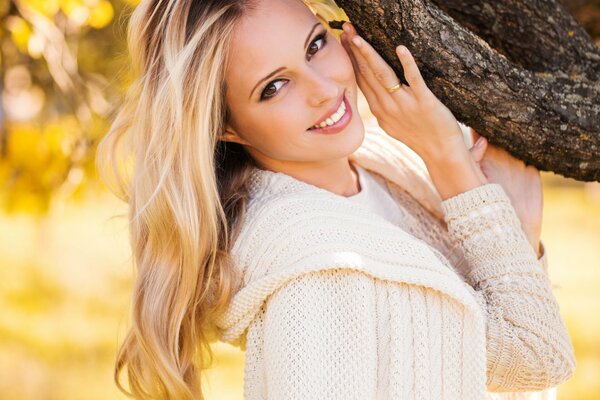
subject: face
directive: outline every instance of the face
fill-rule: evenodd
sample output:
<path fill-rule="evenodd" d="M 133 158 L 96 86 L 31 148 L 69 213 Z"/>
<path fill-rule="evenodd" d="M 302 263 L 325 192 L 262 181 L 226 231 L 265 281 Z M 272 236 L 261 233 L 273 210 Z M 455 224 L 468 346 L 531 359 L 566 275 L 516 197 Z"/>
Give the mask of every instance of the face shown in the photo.
<path fill-rule="evenodd" d="M 227 102 L 231 116 L 222 139 L 242 144 L 262 168 L 278 171 L 296 171 L 326 166 L 347 161 L 347 156 L 360 147 L 364 137 L 364 126 L 357 109 L 357 84 L 350 58 L 336 37 L 329 33 L 324 26 L 301 0 L 262 0 L 258 8 L 241 20 L 234 33 L 231 60 L 226 70 Z M 335 113 L 342 101 L 350 107 L 341 121 L 343 128 L 336 133 L 327 133 L 309 128 Z"/>

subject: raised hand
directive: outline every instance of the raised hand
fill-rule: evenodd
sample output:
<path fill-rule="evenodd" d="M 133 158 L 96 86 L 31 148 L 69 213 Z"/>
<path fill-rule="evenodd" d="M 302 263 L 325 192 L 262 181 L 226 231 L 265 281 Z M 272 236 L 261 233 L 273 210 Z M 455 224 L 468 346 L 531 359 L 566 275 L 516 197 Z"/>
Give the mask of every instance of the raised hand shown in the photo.
<path fill-rule="evenodd" d="M 404 45 L 397 46 L 396 51 L 403 68 L 406 80 L 410 86 L 401 85 L 398 90 L 388 90 L 400 82 L 394 71 L 366 41 L 358 36 L 350 23 L 344 23 L 341 41 L 353 64 L 357 83 L 366 98 L 372 113 L 377 119 L 379 126 L 390 136 L 404 143 L 417 153 L 426 164 L 430 177 L 443 200 L 488 182 L 481 170 L 471 157 L 464 141 L 462 131 L 452 113 L 429 89 L 424 81 L 412 55 Z"/>
<path fill-rule="evenodd" d="M 379 125 L 386 133 L 407 145 L 425 160 L 453 156 L 455 151 L 463 151 L 463 155 L 468 154 L 459 124 L 451 112 L 429 89 L 423 79 L 416 63 L 409 50 L 403 44 L 397 47 L 396 52 L 404 70 L 405 77 L 410 86 L 401 85 L 399 90 L 391 92 L 387 90 L 400 82 L 394 71 L 373 48 L 370 44 L 357 35 L 353 25 L 347 22 L 343 26 L 341 41 L 349 55 L 354 67 L 357 83 L 366 98 L 372 113 L 377 119 Z"/>

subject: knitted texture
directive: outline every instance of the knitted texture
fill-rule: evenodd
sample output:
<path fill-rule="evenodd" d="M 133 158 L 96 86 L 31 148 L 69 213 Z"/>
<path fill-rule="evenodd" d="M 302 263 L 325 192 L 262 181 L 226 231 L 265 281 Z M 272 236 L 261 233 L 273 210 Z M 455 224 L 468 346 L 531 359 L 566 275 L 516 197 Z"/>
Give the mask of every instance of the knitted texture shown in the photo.
<path fill-rule="evenodd" d="M 361 192 L 348 198 L 371 206 L 374 212 L 385 216 L 403 229 L 417 237 L 421 238 L 444 254 L 448 259 L 452 259 L 461 266 L 457 271 L 470 271 L 468 261 L 464 256 L 460 243 L 451 241 L 452 236 L 448 234 L 445 221 L 440 221 L 424 208 L 405 190 L 385 180 L 380 174 L 355 166 L 360 178 Z M 555 388 L 539 392 L 511 393 L 502 393 L 502 395 L 488 394 L 490 399 L 556 399 L 556 393 Z M 487 351 L 489 356 L 488 369 L 494 368 L 499 363 L 493 359 L 501 353 L 500 349 L 492 347 Z M 542 273 L 547 276 L 547 259 L 544 246 L 540 243 L 542 255 L 538 260 L 538 264 Z M 447 214 L 452 214 L 448 209 L 457 201 L 463 201 L 462 207 L 470 207 L 461 196 L 455 198 L 445 206 Z M 395 202 L 397 210 L 390 210 L 387 204 Z M 488 343 L 498 343 L 498 338 L 488 337 Z M 498 372 L 490 372 L 487 376 L 499 376 Z M 502 321 L 495 321 L 495 326 L 502 326 Z M 497 331 L 488 331 L 489 334 L 497 334 Z M 389 190 L 383 191 L 378 188 L 382 187 Z M 479 197 L 482 202 L 487 200 Z M 490 382 L 488 388 L 493 387 Z M 562 350 L 569 352 L 568 348 Z M 546 387 L 543 382 L 541 386 Z"/>
<path fill-rule="evenodd" d="M 469 266 L 464 254 L 461 244 L 448 234 L 448 228 L 446 222 L 443 218 L 437 217 L 416 200 L 409 191 L 386 179 L 379 173 L 372 171 L 367 171 L 366 177 L 374 180 L 384 186 L 400 211 L 390 215 L 386 218 L 417 238 L 421 239 L 443 254 L 449 261 L 455 271 L 466 278 L 470 270 Z M 541 255 L 538 260 L 538 264 L 547 275 L 548 269 L 546 252 L 544 244 L 540 241 Z M 401 222 L 397 222 L 399 215 L 402 215 Z"/>
<path fill-rule="evenodd" d="M 531 261 L 535 254 L 522 229 L 515 211 L 500 185 L 485 185 L 446 200 L 442 204 L 450 235 L 460 242 L 470 267 L 467 281 L 475 288 L 479 300 L 487 313 L 488 325 L 488 377 L 487 384 L 489 389 L 501 391 L 511 387 L 511 381 L 519 381 L 522 390 L 540 389 L 554 385 L 569 378 L 575 366 L 571 341 L 559 315 L 559 307 L 553 294 L 547 274 Z M 531 344 L 545 340 L 548 346 L 535 346 Z"/>
<path fill-rule="evenodd" d="M 570 377 L 575 365 L 572 346 L 551 290 L 543 260 L 538 260 L 522 231 L 514 210 L 500 184 L 486 184 L 441 202 L 415 158 L 377 132 L 371 132 L 352 159 L 373 174 L 380 174 L 399 206 L 409 205 L 406 212 L 415 223 L 396 225 L 362 205 L 282 173 L 256 169 L 250 183 L 250 198 L 246 219 L 232 250 L 244 283 L 226 311 L 214 321 L 220 330 L 220 339 L 246 350 L 244 397 L 250 399 L 464 399 L 505 398 L 487 391 L 539 390 L 555 386 Z M 413 226 L 437 226 L 432 236 L 420 231 Z M 460 269 L 452 263 L 462 259 Z"/>

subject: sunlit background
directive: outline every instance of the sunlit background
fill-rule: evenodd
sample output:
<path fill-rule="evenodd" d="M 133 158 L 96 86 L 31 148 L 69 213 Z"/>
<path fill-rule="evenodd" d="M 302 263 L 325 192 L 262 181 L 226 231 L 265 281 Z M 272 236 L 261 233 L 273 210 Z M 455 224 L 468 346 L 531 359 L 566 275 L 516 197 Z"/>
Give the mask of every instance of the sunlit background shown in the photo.
<path fill-rule="evenodd" d="M 123 92 L 130 80 L 126 66 L 125 30 L 127 19 L 135 0 L 62 0 L 12 1 L 0 0 L 0 183 L 0 399 L 125 399 L 112 382 L 113 365 L 118 343 L 123 339 L 129 319 L 129 299 L 133 273 L 127 238 L 126 208 L 98 182 L 93 156 L 98 141 L 106 131 Z M 573 339 L 578 364 L 574 377 L 558 388 L 558 399 L 600 399 L 600 184 L 582 183 L 542 171 L 544 186 L 544 215 L 542 237 L 548 255 L 550 276 L 565 320 Z M 216 344 L 215 363 L 203 378 L 208 399 L 241 399 L 243 387 L 243 352 L 226 344 Z M 571 1 L 571 10 L 596 41 L 600 36 L 600 3 L 596 1 Z M 363 98 L 360 106 L 366 120 L 369 112 Z"/>

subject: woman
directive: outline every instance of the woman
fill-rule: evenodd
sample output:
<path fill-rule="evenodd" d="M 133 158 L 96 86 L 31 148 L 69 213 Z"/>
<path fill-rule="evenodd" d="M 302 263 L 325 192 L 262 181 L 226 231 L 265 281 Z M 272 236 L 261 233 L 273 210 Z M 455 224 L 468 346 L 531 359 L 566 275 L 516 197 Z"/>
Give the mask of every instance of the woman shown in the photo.
<path fill-rule="evenodd" d="M 130 392 L 137 398 L 203 399 L 198 372 L 210 365 L 210 342 L 219 339 L 246 349 L 245 399 L 467 399 L 494 398 L 496 392 L 538 391 L 553 387 L 571 377 L 575 366 L 573 348 L 548 280 L 543 246 L 539 240 L 542 202 L 539 172 L 484 141 L 467 150 L 459 126 L 450 111 L 428 90 L 409 51 L 402 45 L 397 49 L 409 86 L 399 84 L 393 71 L 364 40 L 351 44 L 358 35 L 348 22 L 339 42 L 324 21 L 337 12 L 333 3 L 292 0 L 142 0 L 130 19 L 128 39 L 137 74 L 124 105 L 98 151 L 99 173 L 130 206 L 131 245 L 138 273 L 134 288 L 132 326 L 118 354 L 115 377 L 120 388 L 119 373 L 126 368 Z M 358 87 L 364 94 L 379 126 L 365 128 L 357 109 Z M 120 170 L 132 155 L 131 177 Z"/>

